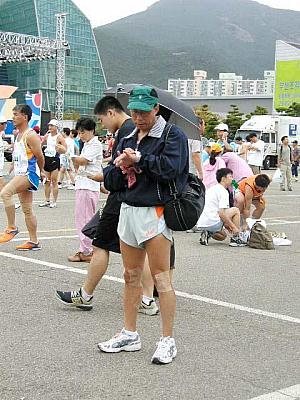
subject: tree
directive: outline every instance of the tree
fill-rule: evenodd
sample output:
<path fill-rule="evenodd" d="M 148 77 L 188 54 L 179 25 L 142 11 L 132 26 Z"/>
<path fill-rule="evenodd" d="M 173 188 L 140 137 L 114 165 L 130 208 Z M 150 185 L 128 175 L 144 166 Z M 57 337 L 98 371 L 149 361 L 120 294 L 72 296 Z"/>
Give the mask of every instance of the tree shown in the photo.
<path fill-rule="evenodd" d="M 201 118 L 205 121 L 205 135 L 203 136 L 210 138 L 215 138 L 215 133 L 214 129 L 216 125 L 220 122 L 220 116 L 217 114 L 210 111 L 208 105 L 204 104 L 206 105 L 196 105 L 194 109 L 197 116 Z"/>
<path fill-rule="evenodd" d="M 246 115 L 246 118 L 249 119 L 254 115 L 266 115 L 268 114 L 268 110 L 264 107 L 258 106 L 256 106 L 255 110 Z"/>
<path fill-rule="evenodd" d="M 240 111 L 237 105 L 230 105 L 230 109 L 228 113 L 224 122 L 228 125 L 231 136 L 234 136 L 236 132 L 244 122 L 243 116 L 244 114 L 240 112 Z"/>
<path fill-rule="evenodd" d="M 276 111 L 281 114 L 289 116 L 300 117 L 300 103 L 293 102 L 289 107 L 283 107 L 285 106 L 279 107 L 276 110 Z"/>

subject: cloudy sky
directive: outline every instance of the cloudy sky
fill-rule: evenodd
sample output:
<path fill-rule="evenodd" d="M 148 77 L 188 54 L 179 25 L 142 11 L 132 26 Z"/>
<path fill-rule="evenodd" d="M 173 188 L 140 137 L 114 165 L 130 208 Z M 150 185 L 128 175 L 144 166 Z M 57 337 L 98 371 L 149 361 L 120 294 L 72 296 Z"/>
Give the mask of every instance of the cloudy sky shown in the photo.
<path fill-rule="evenodd" d="M 105 2 L 98 0 L 72 0 L 86 15 L 91 21 L 93 26 L 99 26 L 138 12 L 145 10 L 149 6 L 158 0 L 114 0 L 111 2 Z M 258 2 L 273 7 L 285 9 L 290 9 L 300 11 L 300 0 L 258 0 Z M 104 3 L 108 4 L 105 7 Z"/>

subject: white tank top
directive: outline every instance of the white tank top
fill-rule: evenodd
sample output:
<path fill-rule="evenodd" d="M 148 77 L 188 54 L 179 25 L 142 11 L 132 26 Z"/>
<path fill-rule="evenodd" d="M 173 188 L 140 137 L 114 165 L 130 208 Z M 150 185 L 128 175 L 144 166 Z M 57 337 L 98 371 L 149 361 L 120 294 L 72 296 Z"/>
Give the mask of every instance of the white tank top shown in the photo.
<path fill-rule="evenodd" d="M 57 143 L 57 139 L 59 135 L 60 134 L 53 136 L 50 134 L 49 133 L 47 140 L 47 146 L 44 153 L 46 157 L 55 157 L 57 153 L 55 147 Z"/>

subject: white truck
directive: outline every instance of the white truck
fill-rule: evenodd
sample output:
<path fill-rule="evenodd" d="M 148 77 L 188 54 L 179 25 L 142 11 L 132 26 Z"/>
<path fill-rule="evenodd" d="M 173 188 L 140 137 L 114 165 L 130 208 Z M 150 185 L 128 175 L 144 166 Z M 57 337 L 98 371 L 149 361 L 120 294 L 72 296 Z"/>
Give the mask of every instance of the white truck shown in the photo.
<path fill-rule="evenodd" d="M 278 151 L 282 136 L 288 136 L 290 144 L 293 140 L 297 140 L 300 145 L 300 117 L 295 117 L 276 115 L 254 115 L 249 120 L 245 121 L 241 127 L 236 132 L 235 137 L 241 137 L 244 141 L 247 135 L 253 132 L 257 134 L 257 137 L 261 139 L 265 142 L 264 161 L 264 169 L 268 169 L 277 165 Z"/>

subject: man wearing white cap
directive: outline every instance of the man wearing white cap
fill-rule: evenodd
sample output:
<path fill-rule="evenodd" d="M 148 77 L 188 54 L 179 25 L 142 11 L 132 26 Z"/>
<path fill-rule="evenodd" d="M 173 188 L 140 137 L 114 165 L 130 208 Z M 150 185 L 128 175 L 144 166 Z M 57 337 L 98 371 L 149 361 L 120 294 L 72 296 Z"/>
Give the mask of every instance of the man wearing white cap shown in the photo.
<path fill-rule="evenodd" d="M 51 119 L 48 124 L 49 130 L 42 141 L 42 145 L 46 142 L 46 149 L 44 150 L 45 160 L 45 166 L 44 168 L 46 176 L 45 189 L 45 202 L 41 203 L 38 207 L 45 207 L 56 208 L 57 204 L 58 190 L 58 174 L 60 166 L 60 159 L 59 155 L 67 152 L 67 146 L 64 137 L 58 133 L 58 121 L 54 119 Z M 50 204 L 51 188 L 52 188 L 53 201 Z"/>
<path fill-rule="evenodd" d="M 7 120 L 1 117 L 0 118 L 0 192 L 3 187 L 4 187 L 5 183 L 3 176 L 4 174 L 4 144 L 3 140 L 5 133 L 6 126 Z"/>
<path fill-rule="evenodd" d="M 232 146 L 229 144 L 227 140 L 228 134 L 229 129 L 227 124 L 223 123 L 219 123 L 214 129 L 216 130 L 217 139 L 217 143 L 221 145 L 224 150 L 228 152 L 232 152 L 233 150 Z"/>

